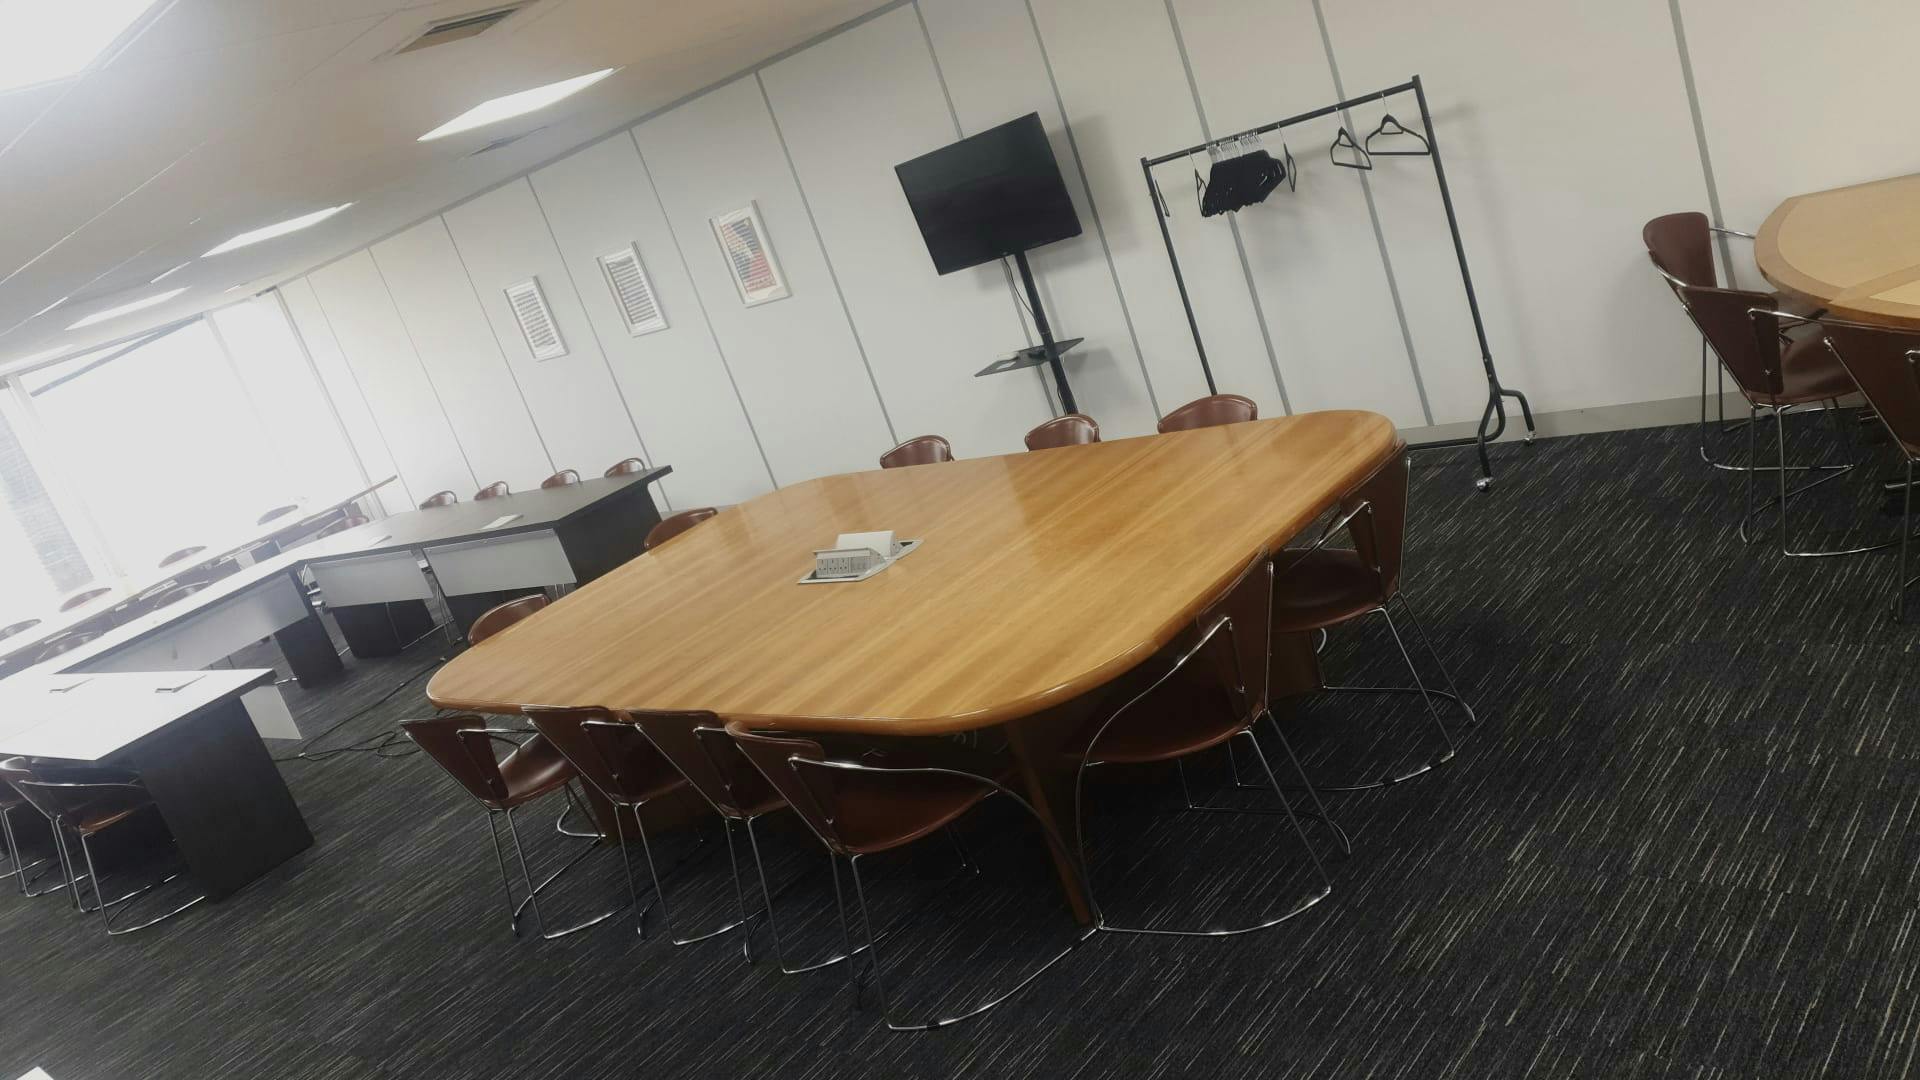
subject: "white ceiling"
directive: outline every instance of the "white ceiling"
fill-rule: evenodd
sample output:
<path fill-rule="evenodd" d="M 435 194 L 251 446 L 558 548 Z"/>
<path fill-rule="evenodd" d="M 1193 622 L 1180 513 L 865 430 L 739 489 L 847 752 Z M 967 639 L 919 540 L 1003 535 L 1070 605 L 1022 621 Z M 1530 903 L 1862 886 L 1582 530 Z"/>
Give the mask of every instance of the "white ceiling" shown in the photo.
<path fill-rule="evenodd" d="M 534 0 L 514 17 L 474 38 L 391 56 L 433 22 L 504 5 L 504 0 L 159 0 L 119 50 L 80 77 L 0 95 L 0 364 L 56 347 L 86 347 L 215 306 L 287 277 L 344 254 L 878 7 L 884 0 Z M 417 137 L 483 100 L 615 65 L 624 70 L 548 110 L 451 138 L 420 144 Z M 240 232 L 350 200 L 357 205 L 312 229 L 207 260 L 198 256 Z M 73 333 L 64 329 L 85 314 L 178 286 L 190 291 L 171 303 Z M 499 151 L 467 156 L 493 139 L 543 125 L 544 129 Z M 188 259 L 193 264 L 153 288 L 150 279 Z M 30 316 L 65 295 L 73 299 L 37 319 Z"/>

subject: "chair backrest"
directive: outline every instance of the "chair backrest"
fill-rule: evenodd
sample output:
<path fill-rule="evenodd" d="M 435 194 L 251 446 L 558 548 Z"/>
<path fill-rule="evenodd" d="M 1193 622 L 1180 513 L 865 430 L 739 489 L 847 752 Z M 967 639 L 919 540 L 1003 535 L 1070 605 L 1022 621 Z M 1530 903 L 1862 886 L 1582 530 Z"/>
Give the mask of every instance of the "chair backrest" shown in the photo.
<path fill-rule="evenodd" d="M 1676 289 L 1689 314 L 1744 395 L 1751 400 L 1766 401 L 1782 392 L 1779 320 L 1770 314 L 1776 301 L 1769 293 L 1704 286 L 1683 286 Z"/>
<path fill-rule="evenodd" d="M 496 481 L 478 490 L 472 498 L 476 501 L 501 497 L 511 494 L 511 489 L 506 481 Z"/>
<path fill-rule="evenodd" d="M 1655 265 L 1687 285 L 1717 287 L 1719 283 L 1713 259 L 1709 223 L 1706 215 L 1697 211 L 1662 215 L 1647 222 L 1643 228 L 1643 243 Z"/>
<path fill-rule="evenodd" d="M 625 713 L 626 718 L 638 727 L 659 751 L 720 814 L 735 818 L 743 817 L 749 808 L 766 803 L 772 791 L 766 778 L 741 751 L 715 714 L 710 712 L 648 710 Z"/>
<path fill-rule="evenodd" d="M 1162 417 L 1156 429 L 1161 433 L 1166 433 L 1256 420 L 1258 416 L 1257 405 L 1251 399 L 1235 394 L 1215 394 L 1186 403 Z"/>
<path fill-rule="evenodd" d="M 535 593 L 506 602 L 488 610 L 474 620 L 468 631 L 469 644 L 474 646 L 545 608 L 550 603 L 544 594 Z"/>
<path fill-rule="evenodd" d="M 155 611 L 187 598 L 208 587 L 212 583 L 207 581 L 198 581 L 193 583 L 180 584 L 166 590 L 149 600 L 144 608 L 146 612 Z"/>
<path fill-rule="evenodd" d="M 442 490 L 431 495 L 419 504 L 419 509 L 427 509 L 450 506 L 457 504 L 458 500 L 457 494 L 451 490 Z"/>
<path fill-rule="evenodd" d="M 1848 371 L 1878 418 L 1909 458 L 1920 458 L 1920 332 L 1823 319 L 1826 345 Z"/>
<path fill-rule="evenodd" d="M 576 470 L 570 469 L 563 469 L 556 472 L 541 482 L 540 487 L 544 489 L 555 488 L 573 485 L 581 482 L 580 474 Z"/>
<path fill-rule="evenodd" d="M 737 720 L 728 723 L 725 729 L 743 754 L 821 840 L 836 850 L 842 850 L 834 823 L 837 799 L 832 785 L 812 782 L 794 769 L 790 759 L 797 758 L 814 761 L 825 760 L 826 755 L 821 743 L 802 735 L 758 729 Z"/>
<path fill-rule="evenodd" d="M 69 596 L 60 603 L 59 612 L 67 612 L 72 611 L 114 591 L 110 586 L 98 586 L 80 591 Z"/>
<path fill-rule="evenodd" d="M 1083 414 L 1069 413 L 1049 420 L 1030 430 L 1025 437 L 1025 445 L 1029 451 L 1095 443 L 1100 442 L 1099 427 L 1096 421 Z"/>
<path fill-rule="evenodd" d="M 4 640 L 24 632 L 40 624 L 42 620 L 35 618 L 30 618 L 0 628 L 0 640 Z"/>
<path fill-rule="evenodd" d="M 399 722 L 403 732 L 474 797 L 485 803 L 496 803 L 507 798 L 507 788 L 494 752 L 492 737 L 477 731 L 487 725 L 480 715 L 467 713 L 426 718 L 404 719 Z"/>
<path fill-rule="evenodd" d="M 636 804 L 682 779 L 680 773 L 636 726 L 605 707 L 527 707 L 522 710 L 531 723 L 587 781 L 614 803 Z"/>
<path fill-rule="evenodd" d="M 663 519 L 650 530 L 644 542 L 644 550 L 650 551 L 689 530 L 698 524 L 717 515 L 718 509 L 711 507 L 699 507 L 678 512 Z"/>
<path fill-rule="evenodd" d="M 322 539 L 367 524 L 370 520 L 363 515 L 353 514 L 342 518 L 326 526 L 315 533 L 313 539 Z"/>
<path fill-rule="evenodd" d="M 1398 589 L 1403 564 L 1409 481 L 1408 457 L 1403 442 L 1373 473 L 1339 500 L 1340 514 L 1354 514 L 1347 528 L 1355 549 L 1362 563 L 1377 569 L 1382 591 L 1377 599 L 1384 604 Z"/>
<path fill-rule="evenodd" d="M 79 648 L 100 637 L 100 632 L 92 631 L 82 631 L 58 636 L 43 646 L 35 658 L 34 663 L 38 664 Z"/>
<path fill-rule="evenodd" d="M 950 443 L 943 437 L 936 435 L 922 435 L 904 441 L 881 456 L 879 460 L 880 467 L 884 469 L 954 461 Z"/>
<path fill-rule="evenodd" d="M 273 508 L 261 515 L 256 521 L 256 525 L 264 525 L 293 513 L 299 509 L 298 504 L 288 504 Z"/>
<path fill-rule="evenodd" d="M 206 545 L 195 545 L 175 551 L 161 560 L 158 566 L 163 569 L 186 561 L 207 550 Z"/>
<path fill-rule="evenodd" d="M 642 459 L 635 457 L 630 457 L 617 462 L 606 469 L 602 476 L 609 477 L 636 474 L 646 471 L 647 465 Z"/>

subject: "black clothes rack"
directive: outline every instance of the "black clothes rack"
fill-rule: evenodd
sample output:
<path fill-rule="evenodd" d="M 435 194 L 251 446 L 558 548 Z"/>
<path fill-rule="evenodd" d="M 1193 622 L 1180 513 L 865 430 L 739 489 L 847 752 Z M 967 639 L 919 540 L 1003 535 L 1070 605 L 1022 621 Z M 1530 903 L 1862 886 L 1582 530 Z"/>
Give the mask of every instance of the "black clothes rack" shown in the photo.
<path fill-rule="evenodd" d="M 1421 79 L 1415 74 L 1407 82 L 1368 93 L 1241 132 L 1154 157 L 1140 159 L 1146 184 L 1154 205 L 1170 264 L 1210 393 L 1218 392 L 1168 224 L 1169 210 L 1153 175 L 1152 168 L 1246 137 L 1262 135 L 1409 92 L 1416 96 L 1425 138 L 1445 212 L 1488 383 L 1488 400 L 1475 436 L 1416 444 L 1411 449 L 1433 449 L 1471 445 L 1477 446 L 1482 475 L 1475 485 L 1482 491 L 1491 486 L 1493 475 L 1486 444 L 1499 439 L 1507 427 L 1506 397 L 1517 400 L 1531 443 L 1535 435 L 1535 424 L 1525 394 L 1502 386 L 1494 365 Z"/>

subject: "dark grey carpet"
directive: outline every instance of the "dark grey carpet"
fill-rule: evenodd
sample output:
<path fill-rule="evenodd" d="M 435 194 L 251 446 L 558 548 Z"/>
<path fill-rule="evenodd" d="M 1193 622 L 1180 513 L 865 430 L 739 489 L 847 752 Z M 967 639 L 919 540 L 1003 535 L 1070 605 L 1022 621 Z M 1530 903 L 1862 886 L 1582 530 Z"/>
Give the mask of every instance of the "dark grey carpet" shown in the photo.
<path fill-rule="evenodd" d="M 1920 781 L 1913 631 L 1886 620 L 1891 555 L 1791 561 L 1733 536 L 1741 478 L 1702 467 L 1685 428 L 1562 439 L 1500 450 L 1500 486 L 1476 495 L 1465 454 L 1416 458 L 1408 586 L 1481 719 L 1451 763 L 1405 786 L 1328 798 L 1358 843 L 1351 858 L 1329 860 L 1334 895 L 1279 929 L 1224 941 L 1095 937 L 1010 1005 L 952 1030 L 896 1036 L 853 1007 L 841 967 L 792 978 L 741 961 L 734 936 L 678 950 L 614 922 L 554 944 L 509 937 L 480 814 L 426 759 L 349 755 L 282 766 L 319 839 L 316 849 L 235 897 L 133 938 L 109 939 L 53 899 L 0 898 L 0 1077 L 42 1064 L 58 1079 L 644 1077 L 1744 1077 L 1905 1075 L 1920 1044 L 1914 939 Z M 905 994 L 964 996 L 1061 936 L 1061 913 L 1027 829 L 1003 808 L 970 822 L 965 834 L 985 873 L 954 885 L 951 848 L 932 841 L 918 857 L 875 863 L 868 881 Z M 1107 898 L 1162 918 L 1182 905 L 1222 913 L 1298 896 L 1306 868 L 1281 818 L 1143 814 L 1172 804 L 1167 783 L 1101 793 L 1110 810 L 1095 820 Z M 1402 703 L 1315 704 L 1292 727 L 1316 774 L 1370 770 L 1432 749 L 1422 716 Z M 441 654 L 435 641 L 389 663 L 352 663 L 350 682 L 322 693 L 289 692 L 310 731 L 351 715 Z M 780 900 L 795 956 L 836 942 L 828 878 L 817 872 Z M 1403 677 L 1379 627 L 1336 634 L 1328 670 L 1360 682 Z M 1805 499 L 1803 521 L 1853 521 L 1861 536 L 1893 529 L 1862 484 L 1843 481 Z M 675 898 L 688 925 L 726 912 L 723 857 L 691 865 Z M 618 861 L 605 856 L 551 905 L 556 920 L 618 895 Z M 338 747 L 426 709 L 417 682 L 323 742 Z M 819 859 L 790 828 L 763 835 L 783 881 Z M 1793 429 L 1808 452 L 1831 448 L 1825 421 L 1809 417 Z M 542 810 L 534 846 L 549 861 L 564 849 Z M 1218 760 L 1194 773 L 1203 788 L 1226 775 Z"/>

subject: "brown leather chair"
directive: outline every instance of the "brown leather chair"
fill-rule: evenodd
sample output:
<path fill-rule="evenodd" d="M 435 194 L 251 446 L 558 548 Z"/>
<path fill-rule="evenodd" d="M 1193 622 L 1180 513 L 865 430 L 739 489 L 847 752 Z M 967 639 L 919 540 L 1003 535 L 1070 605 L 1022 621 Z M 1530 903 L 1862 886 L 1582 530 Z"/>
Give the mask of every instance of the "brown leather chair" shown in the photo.
<path fill-rule="evenodd" d="M 57 839 L 52 832 L 50 823 L 45 823 L 7 779 L 8 760 L 0 758 L 0 843 L 4 844 L 8 860 L 8 871 L 0 876 L 0 880 L 13 879 L 21 895 L 30 899 L 67 887 L 64 861 L 58 860 Z M 44 834 L 56 855 L 38 857 L 33 862 L 26 862 L 20 842 L 23 834 L 36 833 L 36 826 L 46 830 Z M 58 861 L 63 876 L 56 884 L 36 888 L 40 875 L 28 876 L 51 862 Z M 23 778 L 32 778 L 23 758 L 20 766 L 12 771 L 14 775 Z"/>
<path fill-rule="evenodd" d="M 353 514 L 342 518 L 317 531 L 313 536 L 314 540 L 323 539 L 361 526 L 369 523 L 369 519 L 363 515 Z"/>
<path fill-rule="evenodd" d="M 1026 448 L 1030 451 L 1096 443 L 1100 442 L 1099 425 L 1090 417 L 1076 413 L 1069 413 L 1044 422 L 1029 431 L 1025 437 Z"/>
<path fill-rule="evenodd" d="M 40 625 L 42 620 L 38 618 L 29 618 L 0 628 L 0 641 L 3 641 Z"/>
<path fill-rule="evenodd" d="M 735 871 L 736 895 L 740 903 L 740 919 L 717 930 L 685 938 L 678 931 L 653 857 L 643 815 L 647 805 L 688 791 L 689 782 L 628 717 L 603 708 L 528 707 L 523 711 L 538 732 L 562 753 L 578 774 L 613 806 L 617 841 L 621 851 L 636 930 L 644 939 L 646 907 L 642 907 L 627 847 L 627 822 L 634 823 L 656 898 L 660 903 L 672 943 L 685 946 L 745 925 L 748 920 Z"/>
<path fill-rule="evenodd" d="M 550 601 L 544 594 L 534 593 L 497 605 L 476 618 L 469 627 L 468 636 L 470 646 L 478 646 L 485 640 L 547 607 Z"/>
<path fill-rule="evenodd" d="M 604 477 L 611 477 L 636 474 L 644 472 L 649 468 L 641 458 L 631 457 L 622 460 L 607 468 L 603 474 Z"/>
<path fill-rule="evenodd" d="M 299 504 L 288 504 L 276 507 L 262 514 L 256 521 L 256 525 L 266 525 L 274 521 L 292 514 L 299 509 Z"/>
<path fill-rule="evenodd" d="M 1328 524 L 1310 547 L 1284 549 L 1277 558 L 1272 623 L 1275 634 L 1304 634 L 1330 629 L 1374 615 L 1381 616 L 1413 681 L 1413 687 L 1324 686 L 1319 693 L 1368 695 L 1395 694 L 1419 695 L 1444 747 L 1436 757 L 1408 771 L 1376 780 L 1318 786 L 1324 790 L 1364 790 L 1408 780 L 1452 759 L 1456 748 L 1436 701 L 1449 700 L 1462 712 L 1468 725 L 1478 724 L 1472 708 L 1462 697 L 1404 591 L 1401 582 L 1408 489 L 1408 461 L 1403 444 L 1369 476 L 1339 500 L 1337 518 Z M 1446 691 L 1427 689 L 1390 608 L 1396 603 L 1445 680 Z M 1352 545 L 1346 548 L 1328 546 L 1344 535 Z"/>
<path fill-rule="evenodd" d="M 187 562 L 207 549 L 205 545 L 196 545 L 178 550 L 168 555 L 160 561 L 157 568 L 164 569 Z"/>
<path fill-rule="evenodd" d="M 34 664 L 40 664 L 88 644 L 102 635 L 100 631 L 78 631 L 60 635 L 45 643 L 35 657 Z"/>
<path fill-rule="evenodd" d="M 1712 248 L 1714 235 L 1752 240 L 1752 234 L 1711 226 L 1706 215 L 1697 211 L 1667 214 L 1652 219 L 1643 226 L 1643 242 L 1650 260 L 1672 289 L 1682 286 L 1720 286 Z M 1714 457 L 1708 447 L 1708 372 L 1711 362 L 1707 339 L 1702 335 L 1699 452 L 1703 461 L 1716 468 L 1731 471 L 1747 471 L 1747 467 L 1722 462 Z M 1777 292 L 1770 293 L 1770 308 L 1809 318 L 1820 315 L 1818 307 Z M 1726 434 L 1724 407 L 1725 369 L 1720 370 L 1716 399 L 1719 434 Z"/>
<path fill-rule="evenodd" d="M 145 610 L 147 612 L 156 611 L 187 598 L 208 587 L 210 582 L 201 581 L 184 584 L 178 584 L 159 593 L 149 602 Z"/>
<path fill-rule="evenodd" d="M 936 435 L 923 435 L 906 440 L 882 455 L 879 460 L 880 468 L 887 469 L 934 463 L 950 462 L 954 460 L 950 443 L 943 437 Z"/>
<path fill-rule="evenodd" d="M 522 731 L 490 728 L 478 714 L 459 714 L 401 721 L 401 729 L 485 809 L 496 858 L 501 868 L 512 932 L 518 937 L 522 913 L 531 904 L 536 926 L 543 939 L 552 940 L 586 929 L 620 913 L 619 906 L 561 930 L 547 932 L 538 904 L 539 894 L 593 851 L 600 841 L 597 837 L 554 873 L 536 884 L 514 822 L 514 811 L 547 796 L 567 792 L 577 772 L 547 738 Z M 525 896 L 517 905 L 506 871 L 507 859 L 500 842 L 497 818 L 505 819 L 514 857 L 520 868 Z"/>
<path fill-rule="evenodd" d="M 1749 525 L 1757 513 L 1778 505 L 1781 552 L 1791 556 L 1812 557 L 1854 554 L 1892 546 L 1893 541 L 1842 549 L 1799 551 L 1792 547 L 1788 517 L 1788 472 L 1844 472 L 1853 469 L 1852 464 L 1821 464 L 1789 467 L 1786 459 L 1784 413 L 1788 408 L 1824 402 L 1855 392 L 1857 387 L 1845 368 L 1819 335 L 1783 335 L 1782 324 L 1806 321 L 1771 308 L 1771 293 L 1681 285 L 1674 289 L 1749 406 L 1746 512 L 1737 531 L 1743 540 L 1751 540 Z M 1771 415 L 1775 431 L 1776 459 L 1774 465 L 1760 466 L 1757 436 L 1763 415 Z M 1767 506 L 1756 509 L 1754 484 L 1758 472 L 1773 472 L 1777 481 L 1777 495 Z"/>
<path fill-rule="evenodd" d="M 60 602 L 58 610 L 63 613 L 76 610 L 92 602 L 113 592 L 113 588 L 109 586 L 96 586 L 73 593 Z"/>
<path fill-rule="evenodd" d="M 556 488 L 574 485 L 581 482 L 580 474 L 576 470 L 570 469 L 563 469 L 556 472 L 541 482 L 540 487 L 544 489 Z"/>
<path fill-rule="evenodd" d="M 1920 332 L 1827 319 L 1822 322 L 1825 347 L 1844 367 L 1904 459 L 1906 475 L 1902 493 L 1902 518 L 1900 555 L 1895 585 L 1894 620 L 1904 621 L 1906 591 L 1912 580 L 1908 572 L 1910 538 L 1913 532 L 1913 490 L 1915 463 L 1920 460 Z"/>
<path fill-rule="evenodd" d="M 1156 427 L 1160 434 L 1257 420 L 1258 416 L 1257 405 L 1251 399 L 1235 394 L 1215 394 L 1186 403 L 1163 416 Z"/>
<path fill-rule="evenodd" d="M 178 878 L 174 873 L 110 901 L 106 897 L 92 853 L 93 840 L 117 826 L 143 817 L 155 822 L 160 818 L 150 794 L 137 780 L 103 771 L 80 768 L 70 769 L 31 764 L 27 759 L 16 757 L 0 763 L 0 787 L 11 786 L 30 805 L 46 818 L 54 833 L 56 850 L 78 910 L 83 914 L 101 912 L 109 936 L 128 934 L 156 925 L 198 904 L 205 896 L 197 896 L 164 913 L 133 925 L 115 926 L 115 910 Z M 76 839 L 86 869 L 83 875 L 68 846 L 69 835 Z M 90 882 L 95 896 L 94 907 L 86 906 L 80 882 Z"/>
<path fill-rule="evenodd" d="M 895 747 L 853 743 L 829 753 L 827 739 L 769 729 L 735 720 L 725 727 L 737 745 L 822 843 L 833 861 L 838 896 L 838 859 L 845 859 L 851 872 L 863 944 L 854 949 L 852 922 L 842 904 L 840 913 L 851 952 L 867 952 L 870 973 L 887 1027 L 897 1031 L 928 1030 L 979 1015 L 1018 993 L 1074 948 L 1086 935 L 1076 932 L 1073 942 L 1043 961 L 1012 987 L 958 1014 L 921 1022 L 897 1023 L 887 998 L 877 944 L 887 936 L 875 933 L 860 871 L 861 858 L 898 848 L 945 830 L 961 853 L 964 869 L 973 869 L 951 825 L 991 795 L 1004 794 L 1025 809 L 1057 845 L 1060 841 L 1025 800 L 1005 785 L 1012 772 L 1010 761 L 943 740 L 923 740 Z"/>
<path fill-rule="evenodd" d="M 1106 689 L 1088 722 L 1064 747 L 1066 763 L 1074 769 L 1078 851 L 1082 867 L 1092 868 L 1087 851 L 1086 789 L 1089 772 L 1104 766 L 1174 763 L 1179 775 L 1188 810 L 1272 815 L 1274 809 L 1243 809 L 1195 804 L 1186 784 L 1185 758 L 1241 740 L 1260 769 L 1255 778 L 1275 796 L 1320 880 L 1318 889 L 1245 926 L 1205 929 L 1115 924 L 1097 900 L 1093 902 L 1098 930 L 1168 936 L 1228 936 L 1268 929 L 1292 918 L 1331 894 L 1331 881 L 1279 783 L 1254 730 L 1264 717 L 1314 800 L 1315 816 L 1331 826 L 1344 851 L 1352 850 L 1345 833 L 1334 824 L 1302 772 L 1285 735 L 1269 710 L 1268 660 L 1273 589 L 1271 564 L 1264 550 L 1165 648 Z M 1088 896 L 1095 896 L 1089 872 Z"/>
<path fill-rule="evenodd" d="M 458 500 L 457 494 L 450 490 L 444 490 L 433 494 L 419 504 L 420 509 L 429 509 L 450 506 L 457 504 Z"/>
<path fill-rule="evenodd" d="M 718 509 L 711 507 L 700 507 L 677 512 L 663 519 L 650 530 L 644 542 L 644 550 L 650 551 L 691 529 L 696 525 L 717 515 Z"/>
<path fill-rule="evenodd" d="M 497 498 L 511 494 L 511 490 L 506 481 L 496 481 L 478 490 L 472 498 L 476 501 Z"/>

